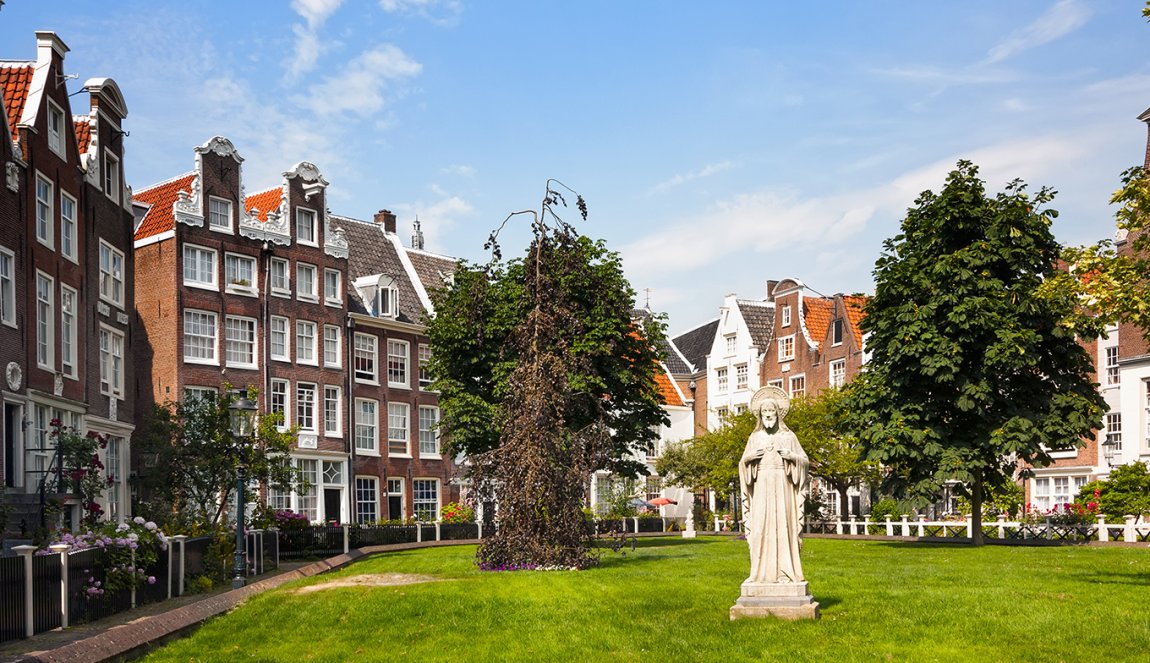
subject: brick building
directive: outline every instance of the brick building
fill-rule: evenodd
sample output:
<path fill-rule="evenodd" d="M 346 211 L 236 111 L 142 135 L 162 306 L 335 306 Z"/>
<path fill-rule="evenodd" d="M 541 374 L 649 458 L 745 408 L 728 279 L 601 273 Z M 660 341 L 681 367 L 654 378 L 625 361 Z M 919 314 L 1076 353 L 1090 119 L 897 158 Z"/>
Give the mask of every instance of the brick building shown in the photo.
<path fill-rule="evenodd" d="M 90 78 L 77 93 L 68 93 L 64 61 L 69 47 L 53 32 L 36 32 L 36 60 L 0 62 L 0 87 L 5 118 L 0 158 L 4 164 L 5 185 L 0 192 L 0 365 L 4 365 L 2 447 L 5 490 L 17 510 L 9 522 L 11 529 L 26 531 L 42 519 L 40 485 L 60 468 L 51 431 L 54 419 L 82 431 L 95 431 L 109 436 L 109 446 L 101 452 L 109 483 L 101 504 L 108 518 L 123 519 L 128 512 L 129 439 L 133 431 L 134 405 L 127 390 L 134 382 L 134 367 L 129 357 L 137 342 L 130 324 L 133 308 L 130 194 L 122 179 L 127 106 L 116 82 L 106 78 Z M 81 513 L 77 495 L 54 495 L 65 505 L 59 517 L 64 524 L 74 523 Z M 74 116 L 70 99 L 79 92 L 86 92 L 84 107 Z"/>
<path fill-rule="evenodd" d="M 142 189 L 135 196 L 138 223 L 135 234 L 136 296 L 140 341 L 136 355 L 140 383 L 137 387 L 140 412 L 150 412 L 153 406 L 231 385 L 236 388 L 259 387 L 259 410 L 283 413 L 285 424 L 300 429 L 291 461 L 309 487 L 299 492 L 269 491 L 269 506 L 304 513 L 312 520 L 348 522 L 352 495 L 349 473 L 347 397 L 349 393 L 350 345 L 346 343 L 348 244 L 341 231 L 331 228 L 326 199 L 327 182 L 315 166 L 304 161 L 284 173 L 280 185 L 245 196 L 241 156 L 227 138 L 215 137 L 194 150 L 193 171 Z"/>

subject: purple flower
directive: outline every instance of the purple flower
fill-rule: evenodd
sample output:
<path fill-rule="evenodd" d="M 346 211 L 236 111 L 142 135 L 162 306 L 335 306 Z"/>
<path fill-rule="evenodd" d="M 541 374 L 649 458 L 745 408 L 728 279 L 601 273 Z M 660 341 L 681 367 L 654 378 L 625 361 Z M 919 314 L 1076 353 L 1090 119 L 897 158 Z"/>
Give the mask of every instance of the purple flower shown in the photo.
<path fill-rule="evenodd" d="M 148 584 L 153 585 L 155 584 L 156 580 L 157 579 L 153 576 L 148 576 L 147 580 Z"/>

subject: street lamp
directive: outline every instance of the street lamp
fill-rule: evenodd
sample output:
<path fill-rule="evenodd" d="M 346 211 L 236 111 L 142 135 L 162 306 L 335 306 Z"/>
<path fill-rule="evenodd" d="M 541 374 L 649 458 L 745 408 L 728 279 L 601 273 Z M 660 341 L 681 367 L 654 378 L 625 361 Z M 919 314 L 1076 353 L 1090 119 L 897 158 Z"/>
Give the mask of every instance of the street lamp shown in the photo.
<path fill-rule="evenodd" d="M 233 588 L 243 587 L 246 583 L 246 558 L 244 530 L 244 499 L 245 467 L 243 454 L 253 433 L 257 406 L 247 398 L 245 393 L 240 392 L 238 396 L 228 407 L 230 432 L 233 437 L 237 452 L 238 466 L 236 489 L 236 548 L 234 560 L 234 571 Z"/>
<path fill-rule="evenodd" d="M 1106 459 L 1108 466 L 1112 468 L 1115 465 L 1113 461 L 1119 444 L 1113 437 L 1107 436 L 1106 441 L 1102 443 L 1103 450 L 1105 459 Z"/>

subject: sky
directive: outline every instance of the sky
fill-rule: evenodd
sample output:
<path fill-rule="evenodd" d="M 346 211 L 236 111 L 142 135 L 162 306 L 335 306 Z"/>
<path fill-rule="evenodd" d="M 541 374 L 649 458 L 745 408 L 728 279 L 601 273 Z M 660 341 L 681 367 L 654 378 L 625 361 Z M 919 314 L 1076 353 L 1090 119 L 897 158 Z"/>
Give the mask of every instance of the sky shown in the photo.
<path fill-rule="evenodd" d="M 938 190 L 958 159 L 974 160 L 992 192 L 1016 178 L 1057 190 L 1055 234 L 1065 244 L 1084 244 L 1114 235 L 1114 217 L 1108 201 L 1122 170 L 1144 160 L 1147 129 L 1135 118 L 1150 106 L 1150 27 L 1141 16 L 1142 0 L 1036 0 L 940 2 L 789 2 L 357 0 L 165 1 L 8 0 L 0 9 L 0 59 L 35 59 L 35 30 L 54 30 L 71 47 L 64 64 L 73 94 L 91 77 L 111 77 L 121 86 L 128 108 L 125 174 L 136 190 L 192 170 L 193 148 L 217 134 L 230 138 L 242 155 L 247 192 L 274 187 L 299 160 L 316 163 L 328 181 L 331 212 L 367 220 L 384 207 L 399 214 L 399 233 L 407 239 L 418 216 L 430 251 L 485 263 L 484 240 L 511 212 L 539 208 L 548 178 L 556 178 L 585 197 L 590 214 L 584 223 L 573 206 L 564 217 L 620 253 L 639 303 L 666 314 L 673 335 L 717 317 L 725 294 L 761 300 L 768 279 L 799 278 L 818 294 L 873 292 L 873 264 L 921 190 Z M 504 256 L 521 255 L 528 240 L 527 222 L 519 217 L 501 234 Z"/>

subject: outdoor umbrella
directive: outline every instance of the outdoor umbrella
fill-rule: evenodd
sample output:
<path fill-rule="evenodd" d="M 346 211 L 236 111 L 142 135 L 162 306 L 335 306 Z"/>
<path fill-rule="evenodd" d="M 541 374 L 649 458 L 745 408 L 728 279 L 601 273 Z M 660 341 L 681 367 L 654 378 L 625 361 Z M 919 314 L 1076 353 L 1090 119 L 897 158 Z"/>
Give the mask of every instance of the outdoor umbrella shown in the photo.
<path fill-rule="evenodd" d="M 677 501 L 671 499 L 666 497 L 659 497 L 649 501 L 650 504 L 656 506 L 663 506 L 668 505 L 677 504 Z"/>

